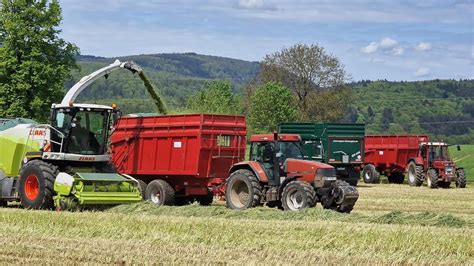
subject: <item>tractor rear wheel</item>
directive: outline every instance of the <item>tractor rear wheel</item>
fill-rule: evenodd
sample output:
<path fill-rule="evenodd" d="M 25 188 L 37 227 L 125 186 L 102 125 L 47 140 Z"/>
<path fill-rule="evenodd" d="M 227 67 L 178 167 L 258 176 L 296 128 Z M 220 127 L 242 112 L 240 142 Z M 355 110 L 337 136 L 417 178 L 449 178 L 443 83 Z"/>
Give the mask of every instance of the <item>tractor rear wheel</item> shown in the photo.
<path fill-rule="evenodd" d="M 154 180 L 147 185 L 145 196 L 147 200 L 159 206 L 164 205 L 174 205 L 175 201 L 175 192 L 172 186 L 165 181 L 164 180 L 156 179 L 158 180 Z"/>
<path fill-rule="evenodd" d="M 292 181 L 286 185 L 283 189 L 282 196 L 282 201 L 281 199 L 283 209 L 287 211 L 289 210 L 294 211 L 298 211 L 306 208 L 310 208 L 315 206 L 316 202 L 316 192 L 313 187 L 309 183 L 302 181 Z"/>
<path fill-rule="evenodd" d="M 423 182 L 424 178 L 423 173 L 423 166 L 415 164 L 416 163 L 412 161 L 408 164 L 407 168 L 408 178 L 408 182 L 410 186 L 421 186 Z"/>
<path fill-rule="evenodd" d="M 260 184 L 254 173 L 248 170 L 241 169 L 232 173 L 229 178 L 226 186 L 225 197 L 227 206 L 232 209 L 244 210 L 245 209 L 257 206 L 259 205 L 262 197 L 262 193 Z"/>
<path fill-rule="evenodd" d="M 21 205 L 28 209 L 52 209 L 54 205 L 53 197 L 54 195 L 54 181 L 59 172 L 57 167 L 49 163 L 39 160 L 33 160 L 23 165 L 20 170 L 20 176 L 19 178 L 18 189 Z"/>
<path fill-rule="evenodd" d="M 457 188 L 465 188 L 466 186 L 466 178 L 464 169 L 458 169 L 457 168 L 456 173 L 457 178 L 455 183 Z"/>
<path fill-rule="evenodd" d="M 427 172 L 427 186 L 430 188 L 438 188 L 438 174 L 436 170 L 434 169 L 429 169 Z"/>
<path fill-rule="evenodd" d="M 401 172 L 392 172 L 390 176 L 388 176 L 388 179 L 389 183 L 400 184 L 402 184 L 404 180 L 405 177 L 403 173 Z"/>
<path fill-rule="evenodd" d="M 362 173 L 363 179 L 365 183 L 379 183 L 380 179 L 380 175 L 377 171 L 374 165 L 370 164 L 368 164 L 364 166 Z"/>

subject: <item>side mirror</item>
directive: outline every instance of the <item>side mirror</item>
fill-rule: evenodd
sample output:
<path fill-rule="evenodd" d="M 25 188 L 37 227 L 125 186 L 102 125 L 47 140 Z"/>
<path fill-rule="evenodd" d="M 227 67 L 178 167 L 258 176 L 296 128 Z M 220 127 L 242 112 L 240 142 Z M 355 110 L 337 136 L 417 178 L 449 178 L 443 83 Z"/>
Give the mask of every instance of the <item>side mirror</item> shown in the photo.
<path fill-rule="evenodd" d="M 457 145 L 457 151 L 461 151 L 461 146 L 459 145 Z"/>

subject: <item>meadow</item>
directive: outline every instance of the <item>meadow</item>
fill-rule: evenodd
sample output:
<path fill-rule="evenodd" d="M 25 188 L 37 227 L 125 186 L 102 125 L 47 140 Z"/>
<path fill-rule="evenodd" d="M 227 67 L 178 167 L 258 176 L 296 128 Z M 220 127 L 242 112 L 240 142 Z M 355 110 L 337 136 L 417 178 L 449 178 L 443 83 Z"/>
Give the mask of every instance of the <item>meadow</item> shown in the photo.
<path fill-rule="evenodd" d="M 118 206 L 103 212 L 72 212 L 30 211 L 11 206 L 0 210 L 0 262 L 17 264 L 50 263 L 119 263 L 170 263 L 253 264 L 257 263 L 272 264 L 307 264 L 320 263 L 343 264 L 405 264 L 409 263 L 434 264 L 474 264 L 474 187 L 470 186 L 465 189 L 432 189 L 402 185 L 381 184 L 371 185 L 362 184 L 359 188 L 360 197 L 352 214 L 341 214 L 331 211 L 323 210 L 320 206 L 300 212 L 285 212 L 265 207 L 260 207 L 245 211 L 233 211 L 226 208 L 222 202 L 216 201 L 212 206 L 204 207 L 195 204 L 179 207 L 156 207 L 146 202 L 133 205 Z"/>

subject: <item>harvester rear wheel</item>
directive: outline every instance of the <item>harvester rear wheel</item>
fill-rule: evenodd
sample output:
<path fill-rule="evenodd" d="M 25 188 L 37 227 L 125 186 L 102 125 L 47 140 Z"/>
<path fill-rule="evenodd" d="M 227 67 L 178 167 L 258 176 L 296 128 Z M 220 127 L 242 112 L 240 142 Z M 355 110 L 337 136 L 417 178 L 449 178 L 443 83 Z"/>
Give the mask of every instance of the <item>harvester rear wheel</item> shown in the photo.
<path fill-rule="evenodd" d="M 405 177 L 403 173 L 401 172 L 392 172 L 390 176 L 388 176 L 388 179 L 389 183 L 400 184 L 402 184 L 404 180 Z"/>
<path fill-rule="evenodd" d="M 423 166 L 419 165 L 418 166 L 415 162 L 411 161 L 407 166 L 408 180 L 410 186 L 421 186 L 423 182 L 424 178 L 423 173 Z"/>
<path fill-rule="evenodd" d="M 427 186 L 430 188 L 438 188 L 438 174 L 436 170 L 434 169 L 429 169 L 427 172 Z"/>
<path fill-rule="evenodd" d="M 259 182 L 255 175 L 250 170 L 241 169 L 236 171 L 231 174 L 227 183 L 226 188 L 225 197 L 227 206 L 232 209 L 244 210 L 245 209 L 257 206 L 259 206 L 262 195 L 261 187 Z"/>
<path fill-rule="evenodd" d="M 370 164 L 368 164 L 364 166 L 362 173 L 363 179 L 365 183 L 379 183 L 380 179 L 380 175 L 377 171 L 374 165 Z"/>
<path fill-rule="evenodd" d="M 466 178 L 464 169 L 458 169 L 457 168 L 456 173 L 457 178 L 455 183 L 457 188 L 465 188 L 466 186 Z"/>
<path fill-rule="evenodd" d="M 309 183 L 301 181 L 292 181 L 286 185 L 283 189 L 282 198 L 282 205 L 284 210 L 298 211 L 306 208 L 310 208 L 315 206 L 316 202 L 316 192 L 313 187 Z"/>
<path fill-rule="evenodd" d="M 54 205 L 53 199 L 54 193 L 54 181 L 59 172 L 57 167 L 49 163 L 39 160 L 33 160 L 23 165 L 20 171 L 20 175 L 18 188 L 21 205 L 28 209 L 52 209 Z"/>
<path fill-rule="evenodd" d="M 175 192 L 172 186 L 165 181 L 163 180 L 157 179 L 159 180 L 154 180 L 148 184 L 146 189 L 145 196 L 146 199 L 159 206 L 164 205 L 174 205 L 175 201 Z"/>

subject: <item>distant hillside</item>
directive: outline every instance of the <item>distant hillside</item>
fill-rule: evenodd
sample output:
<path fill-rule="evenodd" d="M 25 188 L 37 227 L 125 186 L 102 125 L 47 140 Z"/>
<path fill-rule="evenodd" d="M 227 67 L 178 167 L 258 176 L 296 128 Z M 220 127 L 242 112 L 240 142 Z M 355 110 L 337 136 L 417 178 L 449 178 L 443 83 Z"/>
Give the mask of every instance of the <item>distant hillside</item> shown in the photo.
<path fill-rule="evenodd" d="M 206 81 L 220 79 L 231 81 L 236 92 L 240 91 L 244 85 L 256 76 L 259 69 L 259 63 L 213 56 L 201 55 L 193 53 L 184 54 L 160 54 L 128 56 L 115 58 L 108 58 L 89 56 L 81 56 L 77 58 L 80 70 L 73 73 L 73 79 L 67 83 L 65 87 L 70 87 L 83 76 L 111 63 L 116 59 L 123 61 L 132 60 L 143 68 L 146 74 L 169 105 L 175 108 L 180 108 L 191 94 L 202 88 Z M 85 100 L 109 99 L 118 100 L 142 99 L 147 98 L 143 85 L 138 77 L 124 71 L 114 71 L 107 80 L 103 79 L 95 83 L 83 93 L 80 97 Z"/>
<path fill-rule="evenodd" d="M 414 82 L 366 81 L 355 82 L 347 85 L 353 88 L 354 100 L 345 121 L 366 123 L 368 134 L 391 133 L 389 134 L 420 133 L 428 133 L 438 139 L 446 139 L 453 143 L 474 143 L 474 80 L 433 80 Z M 182 112 L 188 97 L 200 89 L 208 80 L 222 79 L 231 81 L 237 94 L 241 93 L 242 88 L 258 74 L 259 63 L 220 57 L 188 53 L 184 54 L 160 54 L 119 57 L 120 60 L 132 60 L 144 68 L 146 74 L 152 81 L 172 112 Z M 153 112 L 154 107 L 138 77 L 124 71 L 115 71 L 107 80 L 102 79 L 95 83 L 80 96 L 84 100 L 109 104 L 114 101 L 119 104 L 124 112 Z M 65 85 L 71 87 L 79 78 L 113 62 L 115 58 L 106 58 L 90 56 L 81 56 L 77 59 L 82 70 L 74 72 L 74 78 Z"/>

